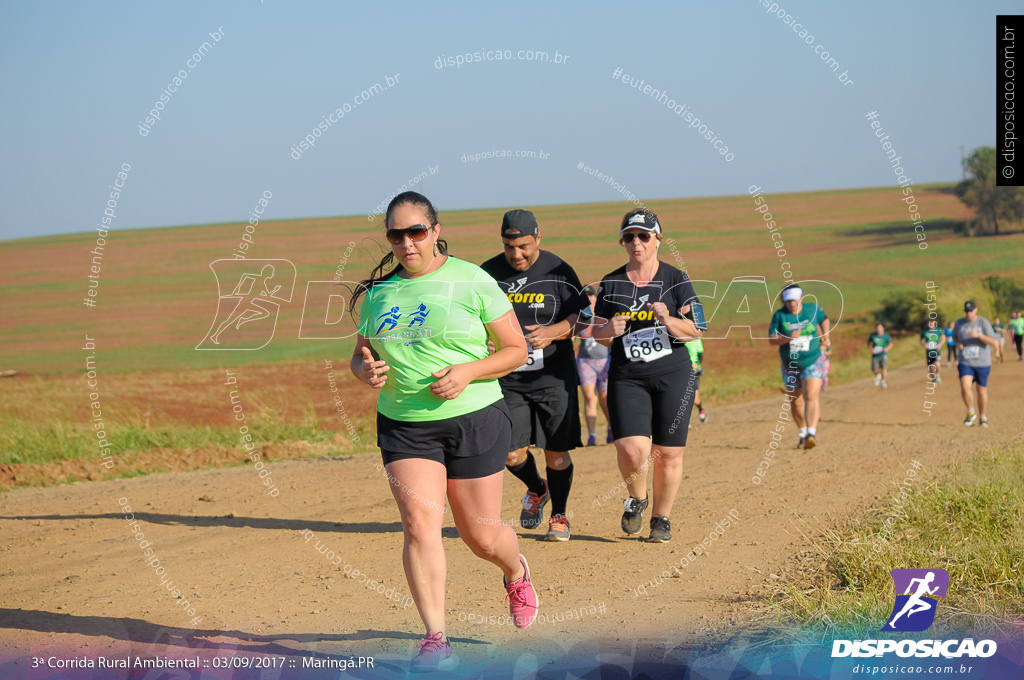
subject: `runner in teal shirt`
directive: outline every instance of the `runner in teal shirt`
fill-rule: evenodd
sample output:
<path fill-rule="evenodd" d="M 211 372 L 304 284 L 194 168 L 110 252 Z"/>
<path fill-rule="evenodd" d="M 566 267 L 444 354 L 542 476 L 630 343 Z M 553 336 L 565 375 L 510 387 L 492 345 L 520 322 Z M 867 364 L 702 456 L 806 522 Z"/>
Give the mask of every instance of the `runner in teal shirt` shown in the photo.
<path fill-rule="evenodd" d="M 883 324 L 880 323 L 876 325 L 875 332 L 869 336 L 867 343 L 871 351 L 871 365 L 872 371 L 875 375 L 875 386 L 880 386 L 884 389 L 887 388 L 887 374 L 888 352 L 892 347 L 892 341 L 890 336 L 885 331 Z"/>
<path fill-rule="evenodd" d="M 944 334 L 943 330 L 939 328 L 936 319 L 931 319 L 928 323 L 928 327 L 921 332 L 920 339 L 920 344 L 926 348 L 926 359 L 928 372 L 931 380 L 937 384 L 941 383 L 941 379 L 939 375 L 941 367 L 941 345 L 943 340 Z"/>
<path fill-rule="evenodd" d="M 812 449 L 816 446 L 817 425 L 820 418 L 820 394 L 827 369 L 827 358 L 831 352 L 830 323 L 826 314 L 816 303 L 802 303 L 803 291 L 797 284 L 792 284 L 782 291 L 783 308 L 774 313 L 769 328 L 770 344 L 778 346 L 785 389 L 791 400 L 793 416 L 799 428 L 798 448 Z"/>

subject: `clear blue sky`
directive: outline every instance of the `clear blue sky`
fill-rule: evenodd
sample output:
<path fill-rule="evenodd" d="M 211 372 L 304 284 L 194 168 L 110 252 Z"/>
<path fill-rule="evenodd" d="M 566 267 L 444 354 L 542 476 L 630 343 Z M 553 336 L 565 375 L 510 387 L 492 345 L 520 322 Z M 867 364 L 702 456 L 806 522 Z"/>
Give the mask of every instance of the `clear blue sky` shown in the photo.
<path fill-rule="evenodd" d="M 115 229 L 244 221 L 264 190 L 272 194 L 264 219 L 366 214 L 419 172 L 437 167 L 422 189 L 441 210 L 623 200 L 611 187 L 576 169 L 580 160 L 616 178 L 643 199 L 738 194 L 757 183 L 766 193 L 894 184 L 894 178 L 864 117 L 875 109 L 915 184 L 960 179 L 960 146 L 994 145 L 994 15 L 1015 13 L 1020 3 L 942 1 L 841 3 L 788 0 L 780 3 L 847 72 L 854 85 L 843 85 L 799 35 L 756 0 L 636 3 L 341 3 L 250 0 L 218 3 L 7 2 L 0 9 L 0 158 L 0 240 L 92 230 L 101 217 L 118 169 L 127 162 L 132 168 L 116 209 Z M 616 68 L 661 90 L 704 120 L 735 156 L 730 163 L 666 105 L 611 77 Z M 486 61 L 436 69 L 437 58 L 491 50 L 534 50 L 570 56 L 568 62 Z M 145 138 L 138 128 L 173 77 L 221 25 L 224 33 L 175 91 Z M 351 109 L 296 160 L 289 153 L 325 116 L 348 102 Z M 544 151 L 548 158 L 494 158 L 463 164 L 461 156 L 495 149 Z M 396 74 L 398 84 L 355 106 L 352 97 Z"/>

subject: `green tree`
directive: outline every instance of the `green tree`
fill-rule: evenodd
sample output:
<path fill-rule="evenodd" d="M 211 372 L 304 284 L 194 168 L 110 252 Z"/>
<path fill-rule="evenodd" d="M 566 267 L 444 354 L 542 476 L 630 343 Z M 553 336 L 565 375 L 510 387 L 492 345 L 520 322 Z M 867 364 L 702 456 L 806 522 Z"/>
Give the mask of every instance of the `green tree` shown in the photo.
<path fill-rule="evenodd" d="M 972 225 L 972 232 L 980 234 L 999 234 L 999 221 L 1016 222 L 1024 218 L 1024 187 L 997 186 L 997 155 L 995 147 L 977 147 L 964 162 L 968 179 L 958 184 L 956 188 L 957 195 L 967 206 L 976 209 L 976 217 Z"/>

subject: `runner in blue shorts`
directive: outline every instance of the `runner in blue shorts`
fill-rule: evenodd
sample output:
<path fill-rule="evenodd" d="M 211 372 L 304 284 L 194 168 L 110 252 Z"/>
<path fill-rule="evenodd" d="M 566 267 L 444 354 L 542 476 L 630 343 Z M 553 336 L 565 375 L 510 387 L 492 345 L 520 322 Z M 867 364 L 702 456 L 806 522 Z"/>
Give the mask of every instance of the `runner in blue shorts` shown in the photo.
<path fill-rule="evenodd" d="M 987 382 L 992 363 L 991 356 L 991 348 L 997 344 L 997 335 L 988 319 L 978 315 L 976 301 L 969 300 L 964 305 L 965 317 L 955 321 L 953 337 L 956 341 L 959 356 L 958 367 L 963 401 L 968 409 L 964 422 L 964 426 L 973 426 L 980 415 L 980 426 L 988 427 L 989 423 L 986 415 L 987 401 Z M 977 394 L 977 412 L 975 408 L 975 399 L 972 390 L 972 383 Z"/>
<path fill-rule="evenodd" d="M 783 307 L 773 315 L 769 329 L 770 344 L 779 348 L 785 390 L 791 399 L 793 417 L 799 429 L 798 448 L 810 449 L 816 446 L 817 425 L 820 418 L 820 393 L 827 371 L 827 361 L 831 352 L 830 323 L 826 313 L 815 303 L 803 303 L 803 290 L 795 283 L 782 291 Z"/>

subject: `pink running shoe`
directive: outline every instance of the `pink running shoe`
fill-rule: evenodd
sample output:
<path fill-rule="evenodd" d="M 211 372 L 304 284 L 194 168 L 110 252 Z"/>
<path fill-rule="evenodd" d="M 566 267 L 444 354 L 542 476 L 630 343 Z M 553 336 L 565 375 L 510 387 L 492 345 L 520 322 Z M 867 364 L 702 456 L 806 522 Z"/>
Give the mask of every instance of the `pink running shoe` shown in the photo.
<path fill-rule="evenodd" d="M 529 627 L 536 619 L 539 606 L 539 600 L 531 581 L 529 568 L 525 557 L 521 555 L 519 557 L 525 571 L 524 576 L 510 583 L 504 583 L 507 593 L 507 599 L 510 604 L 510 614 L 516 627 L 521 628 Z"/>
<path fill-rule="evenodd" d="M 417 656 L 411 661 L 410 670 L 414 672 L 449 670 L 455 667 L 456 663 L 452 648 L 441 632 L 428 633 L 424 640 L 416 644 L 420 649 Z"/>

